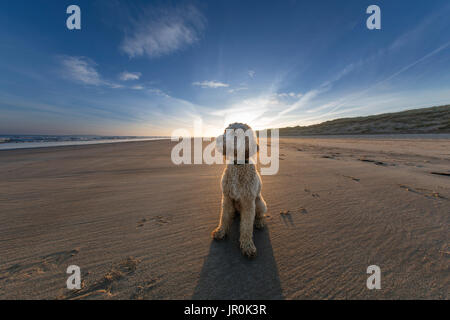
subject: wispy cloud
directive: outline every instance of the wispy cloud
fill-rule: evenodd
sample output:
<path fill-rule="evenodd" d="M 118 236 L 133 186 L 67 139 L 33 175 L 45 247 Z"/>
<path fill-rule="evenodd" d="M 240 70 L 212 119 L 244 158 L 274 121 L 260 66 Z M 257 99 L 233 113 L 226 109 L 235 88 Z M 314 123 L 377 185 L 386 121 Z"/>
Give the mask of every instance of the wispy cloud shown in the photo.
<path fill-rule="evenodd" d="M 277 95 L 282 98 L 299 98 L 304 94 L 300 93 L 288 92 L 290 93 L 278 93 Z"/>
<path fill-rule="evenodd" d="M 123 71 L 119 76 L 120 80 L 125 81 L 135 80 L 139 80 L 142 75 L 140 72 L 133 72 Z"/>
<path fill-rule="evenodd" d="M 388 50 L 395 50 L 408 45 L 416 43 L 422 43 L 424 37 L 425 37 L 432 32 L 436 32 L 437 27 L 439 31 L 439 23 L 446 20 L 450 11 L 450 4 L 447 4 L 434 11 L 430 14 L 420 21 L 417 21 L 414 27 L 408 30 L 394 41 L 388 48 Z M 442 25 L 444 28 L 448 28 L 448 23 L 446 26 Z M 446 30 L 442 29 L 442 32 L 446 32 Z M 430 29 L 434 26 L 433 30 Z"/>
<path fill-rule="evenodd" d="M 121 46 L 121 50 L 131 58 L 145 55 L 151 58 L 163 56 L 188 47 L 199 41 L 206 23 L 205 17 L 193 5 L 181 6 L 175 8 L 163 9 L 148 8 L 139 18 L 132 22 L 133 27 L 130 32 L 127 32 Z"/>
<path fill-rule="evenodd" d="M 246 87 L 236 87 L 238 88 L 229 89 L 228 91 L 229 93 L 233 93 L 238 92 L 244 90 L 248 90 L 248 88 Z"/>
<path fill-rule="evenodd" d="M 429 58 L 433 56 L 450 46 L 450 41 L 449 41 L 431 52 L 411 63 L 405 66 L 381 82 L 383 82 L 383 83 L 388 81 L 402 73 L 410 69 L 416 65 Z"/>
<path fill-rule="evenodd" d="M 214 88 L 229 87 L 229 84 L 221 82 L 215 81 L 203 81 L 201 82 L 193 82 L 192 84 L 195 86 L 200 86 L 203 88 Z"/>
<path fill-rule="evenodd" d="M 62 56 L 61 59 L 61 63 L 63 67 L 63 76 L 73 81 L 85 84 L 98 86 L 104 83 L 96 69 L 96 64 L 91 60 L 85 57 Z"/>
<path fill-rule="evenodd" d="M 414 61 L 401 68 L 395 72 L 383 79 L 379 81 L 372 84 L 363 90 L 350 94 L 339 99 L 334 103 L 334 107 L 324 115 L 331 114 L 347 105 L 349 103 L 356 101 L 360 101 L 371 92 L 376 91 L 383 85 L 389 82 L 396 77 L 435 55 L 446 49 L 450 46 L 450 41 L 449 41 L 434 50 Z"/>
<path fill-rule="evenodd" d="M 97 64 L 93 60 L 86 57 L 70 56 L 61 56 L 59 57 L 62 68 L 62 76 L 67 79 L 81 84 L 95 86 L 104 86 L 112 88 L 123 88 L 122 85 L 114 82 L 103 79 L 99 72 L 96 70 Z"/>

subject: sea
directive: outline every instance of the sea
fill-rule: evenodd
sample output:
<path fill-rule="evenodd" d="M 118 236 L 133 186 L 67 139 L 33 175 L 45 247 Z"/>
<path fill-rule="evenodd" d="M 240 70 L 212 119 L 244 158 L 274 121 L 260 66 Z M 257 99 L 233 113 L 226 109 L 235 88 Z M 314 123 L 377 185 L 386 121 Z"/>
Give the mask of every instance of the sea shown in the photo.
<path fill-rule="evenodd" d="M 55 147 L 60 146 L 85 145 L 94 144 L 114 143 L 140 141 L 163 140 L 172 138 L 168 136 L 105 136 L 83 135 L 0 135 L 0 150 L 4 150 L 30 148 Z M 365 135 L 315 135 L 293 136 L 284 136 L 280 138 L 333 139 L 387 139 L 385 140 L 396 139 L 450 139 L 450 134 L 367 134 Z"/>
<path fill-rule="evenodd" d="M 160 136 L 105 136 L 83 135 L 0 135 L 0 150 L 31 148 L 53 147 L 62 146 L 83 145 L 125 142 L 138 141 L 145 141 L 171 139 L 170 137 Z"/>

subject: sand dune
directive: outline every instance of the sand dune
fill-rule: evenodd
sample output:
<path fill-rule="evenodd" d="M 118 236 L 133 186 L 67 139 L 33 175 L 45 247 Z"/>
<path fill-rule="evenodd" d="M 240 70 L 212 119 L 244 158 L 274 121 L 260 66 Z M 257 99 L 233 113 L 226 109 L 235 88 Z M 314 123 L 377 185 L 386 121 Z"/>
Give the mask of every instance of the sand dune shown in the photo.
<path fill-rule="evenodd" d="M 0 298 L 7 299 L 379 299 L 449 299 L 449 244 L 450 180 L 450 140 L 400 140 L 284 138 L 280 144 L 280 172 L 273 176 L 263 176 L 263 194 L 268 204 L 267 227 L 254 233 L 258 256 L 250 261 L 239 252 L 237 220 L 230 236 L 222 242 L 211 241 L 210 234 L 218 220 L 221 193 L 218 179 L 224 167 L 218 165 L 173 165 L 170 160 L 171 141 L 134 142 L 100 145 L 0 151 Z M 72 264 L 80 266 L 83 280 L 81 291 L 66 290 L 66 267 Z M 366 267 L 373 264 L 380 266 L 382 274 L 381 290 L 366 289 Z"/>
<path fill-rule="evenodd" d="M 450 105 L 437 106 L 425 108 L 413 109 L 397 112 L 366 116 L 349 118 L 342 118 L 326 121 L 318 124 L 307 126 L 286 127 L 280 129 L 280 135 L 285 136 L 314 135 L 337 135 L 341 134 L 346 135 L 350 134 L 354 135 L 359 134 L 393 134 L 436 133 L 450 133 Z"/>

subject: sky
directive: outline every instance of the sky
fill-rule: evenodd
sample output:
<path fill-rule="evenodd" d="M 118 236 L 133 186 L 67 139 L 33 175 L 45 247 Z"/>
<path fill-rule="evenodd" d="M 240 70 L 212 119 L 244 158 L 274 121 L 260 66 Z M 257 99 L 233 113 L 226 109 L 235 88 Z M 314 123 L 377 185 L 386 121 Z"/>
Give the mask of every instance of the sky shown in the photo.
<path fill-rule="evenodd" d="M 192 132 L 195 123 L 202 123 L 202 136 L 218 136 L 230 122 L 245 122 L 257 129 L 313 124 L 337 118 L 377 114 L 450 103 L 450 2 L 446 0 L 420 1 L 368 1 L 360 0 L 338 1 L 287 1 L 225 0 L 204 1 L 34 0 L 0 1 L 0 134 L 77 134 L 149 136 L 170 134 L 181 127 Z M 81 30 L 69 30 L 66 26 L 68 5 L 78 5 L 81 10 Z M 381 29 L 369 30 L 366 25 L 368 5 L 379 5 L 381 12 Z"/>

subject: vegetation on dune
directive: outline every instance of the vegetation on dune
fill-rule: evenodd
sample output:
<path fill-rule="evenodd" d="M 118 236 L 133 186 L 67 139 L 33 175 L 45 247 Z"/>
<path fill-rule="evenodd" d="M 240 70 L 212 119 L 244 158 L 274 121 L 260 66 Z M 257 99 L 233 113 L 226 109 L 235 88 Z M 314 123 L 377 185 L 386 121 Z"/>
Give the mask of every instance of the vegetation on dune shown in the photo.
<path fill-rule="evenodd" d="M 382 114 L 362 117 L 344 118 L 328 121 L 316 125 L 279 128 L 280 136 L 315 135 L 325 135 L 366 134 L 425 133 L 450 133 L 450 105 L 439 106 L 409 110 L 400 112 Z"/>

